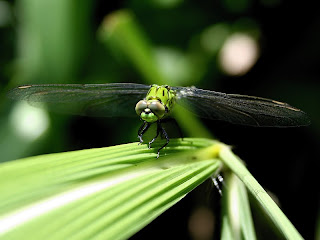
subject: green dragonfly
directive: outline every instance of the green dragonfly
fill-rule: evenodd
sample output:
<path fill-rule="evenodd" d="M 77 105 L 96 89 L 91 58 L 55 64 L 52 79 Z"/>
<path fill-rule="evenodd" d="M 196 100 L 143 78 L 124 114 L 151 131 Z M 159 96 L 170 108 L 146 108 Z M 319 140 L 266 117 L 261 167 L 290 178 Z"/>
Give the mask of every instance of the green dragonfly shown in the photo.
<path fill-rule="evenodd" d="M 149 149 L 160 133 L 165 137 L 166 143 L 158 149 L 157 158 L 161 150 L 169 143 L 169 137 L 161 123 L 167 119 L 171 112 L 175 104 L 179 104 L 191 111 L 200 117 L 226 121 L 235 124 L 254 126 L 275 127 L 292 127 L 308 125 L 310 121 L 307 115 L 302 111 L 285 103 L 273 100 L 257 97 L 234 94 L 229 94 L 195 88 L 196 87 L 171 87 L 167 85 L 147 85 L 131 83 L 109 83 L 107 84 L 54 84 L 26 85 L 15 88 L 8 92 L 8 96 L 13 99 L 20 100 L 25 100 L 34 105 L 40 102 L 44 102 L 49 108 L 59 112 L 65 112 L 71 114 L 90 116 L 117 117 L 130 116 L 138 114 L 143 122 L 138 131 L 138 137 L 141 144 L 143 141 L 143 135 L 153 123 L 157 124 L 156 136 L 149 143 Z"/>

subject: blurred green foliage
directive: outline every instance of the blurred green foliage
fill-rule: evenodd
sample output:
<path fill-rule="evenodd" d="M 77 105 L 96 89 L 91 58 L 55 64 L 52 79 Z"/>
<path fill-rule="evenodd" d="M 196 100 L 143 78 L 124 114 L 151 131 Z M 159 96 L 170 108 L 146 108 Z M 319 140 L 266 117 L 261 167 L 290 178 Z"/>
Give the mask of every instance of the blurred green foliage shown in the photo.
<path fill-rule="evenodd" d="M 278 0 L 236 0 L 209 1 L 153 0 L 144 1 L 132 0 L 122 1 L 22 0 L 10 1 L 0 0 L 0 162 L 38 154 L 112 145 L 136 141 L 136 132 L 140 123 L 138 119 L 99 119 L 60 115 L 46 111 L 35 113 L 16 103 L 10 102 L 5 96 L 6 91 L 21 84 L 50 83 L 91 83 L 124 82 L 154 83 L 186 86 L 195 85 L 202 88 L 226 92 L 254 95 L 282 100 L 307 111 L 312 120 L 312 127 L 292 130 L 252 129 L 218 123 L 212 124 L 202 123 L 190 115 L 177 114 L 177 119 L 185 134 L 189 136 L 215 135 L 226 143 L 235 145 L 241 157 L 256 171 L 257 179 L 268 179 L 264 183 L 277 194 L 283 202 L 292 202 L 285 210 L 303 236 L 309 239 L 313 237 L 319 193 L 312 188 L 318 156 L 315 150 L 319 148 L 320 122 L 319 106 L 320 101 L 318 61 L 320 54 L 319 14 L 313 4 Z M 245 72 L 240 74 L 230 74 L 223 68 L 222 55 L 227 40 L 236 34 L 244 34 L 252 39 L 257 49 L 257 57 Z M 278 167 L 272 180 L 268 174 L 271 170 L 264 169 L 261 163 L 268 161 L 275 152 L 280 152 Z M 264 159 L 256 160 L 256 153 L 265 152 Z M 44 130 L 37 135 L 31 133 L 42 126 Z M 232 55 L 244 59 L 243 54 L 234 51 Z M 295 204 L 308 207 L 304 210 L 295 208 Z M 285 196 L 298 197 L 295 201 L 288 200 Z M 303 197 L 309 188 L 310 198 Z M 256 152 L 248 151 L 249 144 Z M 291 186 L 283 193 L 283 186 Z M 305 219 L 310 219 L 309 224 L 305 224 Z"/>

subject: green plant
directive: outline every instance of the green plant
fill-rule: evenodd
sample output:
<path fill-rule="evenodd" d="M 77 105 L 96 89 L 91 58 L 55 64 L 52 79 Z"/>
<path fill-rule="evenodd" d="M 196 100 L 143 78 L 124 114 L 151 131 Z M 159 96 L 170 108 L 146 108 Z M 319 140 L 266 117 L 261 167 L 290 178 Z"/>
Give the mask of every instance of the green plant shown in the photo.
<path fill-rule="evenodd" d="M 243 165 L 239 158 L 234 155 L 229 147 L 219 142 L 207 139 L 186 138 L 186 139 L 173 139 L 170 144 L 163 152 L 164 156 L 156 159 L 157 143 L 155 148 L 149 149 L 144 145 L 133 143 L 103 148 L 45 155 L 18 160 L 2 164 L 0 168 L 1 193 L 0 200 L 0 239 L 89 239 L 123 239 L 127 238 L 142 228 L 167 209 L 177 202 L 198 185 L 215 173 L 223 169 L 226 174 L 227 187 L 223 195 L 224 207 L 222 213 L 222 239 L 255 239 L 255 233 L 251 217 L 250 208 L 243 183 L 263 207 L 274 223 L 287 239 L 297 239 L 302 238 L 273 201 Z M 241 181 L 237 180 L 236 175 Z"/>

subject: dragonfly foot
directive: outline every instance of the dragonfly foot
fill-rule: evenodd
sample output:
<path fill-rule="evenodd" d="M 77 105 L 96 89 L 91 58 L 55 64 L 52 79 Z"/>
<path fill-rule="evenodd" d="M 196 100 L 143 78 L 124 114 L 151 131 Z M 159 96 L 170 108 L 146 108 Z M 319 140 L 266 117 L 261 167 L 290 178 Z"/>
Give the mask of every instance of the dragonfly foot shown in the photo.
<path fill-rule="evenodd" d="M 223 175 L 218 174 L 218 175 L 214 177 L 215 176 L 211 176 L 211 178 L 213 182 L 214 185 L 218 191 L 220 195 L 221 197 L 222 195 L 222 189 L 220 188 L 220 184 L 224 185 L 222 184 L 225 182 L 223 182 L 224 180 L 222 176 Z"/>
<path fill-rule="evenodd" d="M 151 144 L 155 141 L 156 138 L 152 139 L 148 144 L 148 148 L 150 149 L 151 148 Z"/>
<path fill-rule="evenodd" d="M 140 146 L 143 142 L 143 140 L 141 136 L 138 136 L 139 140 L 138 146 L 139 144 Z"/>

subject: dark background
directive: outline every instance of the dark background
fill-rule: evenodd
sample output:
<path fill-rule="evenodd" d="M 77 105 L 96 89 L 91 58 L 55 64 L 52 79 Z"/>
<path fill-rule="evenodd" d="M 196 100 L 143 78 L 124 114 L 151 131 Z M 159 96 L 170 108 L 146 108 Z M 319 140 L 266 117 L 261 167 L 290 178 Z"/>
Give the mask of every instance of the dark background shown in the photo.
<path fill-rule="evenodd" d="M 129 82 L 146 83 L 130 61 L 118 56 L 103 46 L 97 39 L 97 33 L 104 17 L 124 8 L 133 14 L 138 24 L 155 49 L 164 49 L 179 54 L 179 60 L 196 55 L 197 59 L 187 58 L 195 62 L 190 75 L 179 74 L 168 84 L 185 86 L 194 85 L 201 88 L 230 93 L 237 93 L 271 98 L 286 102 L 307 112 L 312 122 L 311 126 L 298 128 L 253 128 L 203 120 L 204 125 L 213 135 L 224 143 L 232 145 L 234 150 L 246 163 L 248 168 L 261 185 L 276 196 L 282 209 L 305 239 L 314 239 L 319 205 L 319 186 L 317 176 L 319 170 L 320 100 L 319 84 L 320 32 L 320 16 L 314 2 L 287 1 L 283 0 L 202 1 L 136 1 L 81 1 L 81 3 L 69 1 L 25 1 L 6 1 L 0 0 L 0 160 L 5 161 L 40 154 L 106 146 L 136 141 L 136 132 L 140 123 L 138 118 L 132 119 L 93 118 L 73 116 L 63 116 L 53 113 L 49 113 L 50 124 L 47 130 L 37 138 L 30 140 L 23 139 L 16 134 L 10 118 L 15 105 L 4 96 L 6 91 L 20 84 L 43 83 L 86 83 Z M 178 236 L 181 240 L 191 238 L 188 232 L 188 221 L 194 210 L 201 206 L 213 209 L 215 213 L 219 214 L 219 197 L 209 180 L 134 236 L 133 239 L 165 238 L 170 239 Z M 259 47 L 259 58 L 245 74 L 235 76 L 225 72 L 220 68 L 219 55 L 224 41 L 234 33 L 246 33 L 255 40 Z M 228 33 L 215 52 L 206 52 L 200 41 L 202 34 L 217 24 L 221 24 L 226 27 Z M 219 217 L 215 214 L 216 224 L 219 225 Z"/>

